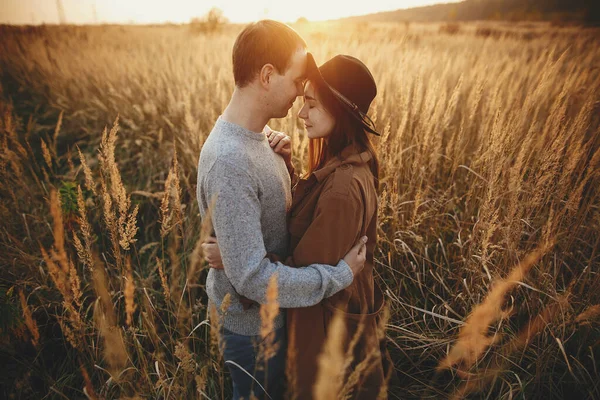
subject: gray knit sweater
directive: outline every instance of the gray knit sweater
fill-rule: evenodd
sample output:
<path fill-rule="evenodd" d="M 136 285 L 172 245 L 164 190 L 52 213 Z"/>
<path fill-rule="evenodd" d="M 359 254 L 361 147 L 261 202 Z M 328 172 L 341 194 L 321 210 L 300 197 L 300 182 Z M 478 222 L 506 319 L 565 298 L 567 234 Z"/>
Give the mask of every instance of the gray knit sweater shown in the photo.
<path fill-rule="evenodd" d="M 225 294 L 230 293 L 232 302 L 223 319 L 224 328 L 241 335 L 259 335 L 261 324 L 258 306 L 245 311 L 239 300 L 240 295 L 263 304 L 269 280 L 275 272 L 278 277 L 279 306 L 283 309 L 312 306 L 352 284 L 353 274 L 347 263 L 342 260 L 335 266 L 316 264 L 300 268 L 292 268 L 266 258 L 266 253 L 275 253 L 283 259 L 288 255 L 288 236 L 286 222 L 286 214 L 291 205 L 290 178 L 283 159 L 271 149 L 265 134 L 253 132 L 220 117 L 202 148 L 199 161 L 197 185 L 197 197 L 203 219 L 214 195 L 216 199 L 212 212 L 212 224 L 218 240 L 224 266 L 223 270 L 210 269 L 205 286 L 209 297 L 219 310 Z M 285 324 L 284 315 L 281 311 L 273 323 L 276 330 Z"/>

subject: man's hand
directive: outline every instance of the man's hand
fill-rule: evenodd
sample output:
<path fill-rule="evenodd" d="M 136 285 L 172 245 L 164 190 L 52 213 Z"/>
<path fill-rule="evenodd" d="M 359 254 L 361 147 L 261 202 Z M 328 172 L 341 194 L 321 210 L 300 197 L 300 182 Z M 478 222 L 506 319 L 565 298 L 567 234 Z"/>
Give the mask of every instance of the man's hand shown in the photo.
<path fill-rule="evenodd" d="M 366 260 L 366 244 L 368 239 L 367 236 L 362 236 L 358 241 L 346 255 L 345 254 L 344 260 L 350 267 L 352 271 L 354 276 L 361 272 L 364 267 L 364 264 Z"/>
<path fill-rule="evenodd" d="M 267 125 L 264 130 L 267 137 L 270 145 L 274 152 L 281 155 L 287 165 L 291 165 L 291 157 L 292 153 L 291 140 L 285 133 L 271 130 Z"/>
<path fill-rule="evenodd" d="M 224 269 L 222 262 L 220 251 L 217 241 L 217 238 L 211 236 L 204 241 L 201 246 L 202 246 L 204 259 L 209 265 L 210 268 L 219 269 Z"/>
<path fill-rule="evenodd" d="M 205 240 L 202 244 L 204 259 L 209 265 L 210 268 L 217 269 L 224 269 L 222 262 L 220 251 L 216 237 L 211 236 Z M 258 303 L 243 296 L 239 296 L 240 298 L 240 302 L 242 305 L 244 310 L 248 310 L 255 305 L 260 306 Z"/>

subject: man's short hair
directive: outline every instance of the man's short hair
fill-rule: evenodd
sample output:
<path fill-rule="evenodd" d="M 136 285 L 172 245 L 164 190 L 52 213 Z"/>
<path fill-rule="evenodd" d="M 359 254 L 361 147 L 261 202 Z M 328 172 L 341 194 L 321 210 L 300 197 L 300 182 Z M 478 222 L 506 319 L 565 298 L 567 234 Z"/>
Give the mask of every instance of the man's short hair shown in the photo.
<path fill-rule="evenodd" d="M 238 36 L 234 44 L 232 57 L 233 63 L 234 80 L 237 87 L 244 87 L 253 80 L 265 64 L 272 64 L 281 75 L 289 68 L 293 54 L 300 48 L 306 48 L 306 43 L 298 33 L 286 24 L 271 20 L 263 20 L 247 25 Z"/>

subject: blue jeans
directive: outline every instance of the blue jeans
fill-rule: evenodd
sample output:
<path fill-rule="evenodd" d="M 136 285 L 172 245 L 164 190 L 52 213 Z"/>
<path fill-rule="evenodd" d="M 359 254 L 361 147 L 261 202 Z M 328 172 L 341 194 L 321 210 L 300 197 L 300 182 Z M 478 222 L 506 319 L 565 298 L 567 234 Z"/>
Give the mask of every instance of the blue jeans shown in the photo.
<path fill-rule="evenodd" d="M 259 400 L 271 399 L 276 400 L 283 399 L 285 388 L 285 359 L 287 347 L 286 329 L 285 326 L 276 330 L 273 343 L 278 345 L 275 355 L 266 362 L 262 360 L 257 360 L 259 349 L 262 339 L 260 335 L 252 336 L 239 335 L 223 328 L 222 332 L 224 343 L 224 360 L 230 372 L 233 384 L 233 400 L 245 399 L 249 400 L 252 392 Z M 266 390 L 267 394 L 262 390 L 261 385 Z M 244 371 L 250 373 L 251 377 Z"/>

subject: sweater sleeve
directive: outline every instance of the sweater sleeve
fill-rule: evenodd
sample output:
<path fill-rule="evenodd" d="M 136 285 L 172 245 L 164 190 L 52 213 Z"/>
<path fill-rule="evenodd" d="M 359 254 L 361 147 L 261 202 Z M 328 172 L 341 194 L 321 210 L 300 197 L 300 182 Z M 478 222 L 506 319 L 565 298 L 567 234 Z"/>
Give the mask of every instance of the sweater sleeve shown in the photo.
<path fill-rule="evenodd" d="M 211 217 L 215 233 L 218 238 L 225 274 L 237 293 L 259 303 L 264 303 L 267 286 L 272 275 L 276 273 L 278 277 L 279 307 L 286 308 L 308 307 L 316 304 L 349 286 L 353 279 L 352 271 L 345 261 L 339 260 L 336 265 L 311 264 L 303 268 L 293 268 L 278 262 L 271 262 L 267 257 L 261 226 L 261 205 L 258 196 L 258 185 L 245 170 L 223 159 L 217 159 L 202 183 L 209 202 L 216 196 L 211 213 Z"/>

